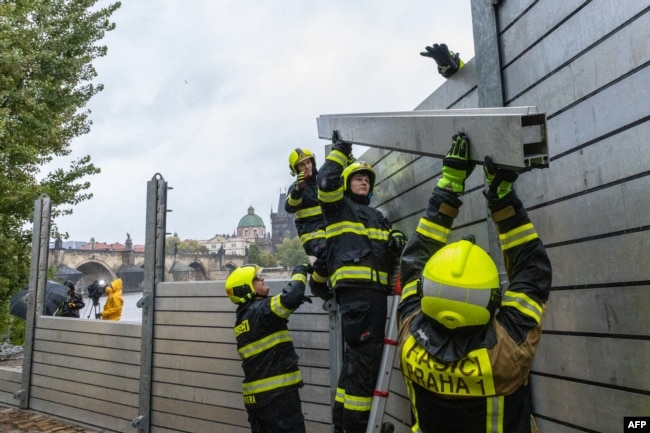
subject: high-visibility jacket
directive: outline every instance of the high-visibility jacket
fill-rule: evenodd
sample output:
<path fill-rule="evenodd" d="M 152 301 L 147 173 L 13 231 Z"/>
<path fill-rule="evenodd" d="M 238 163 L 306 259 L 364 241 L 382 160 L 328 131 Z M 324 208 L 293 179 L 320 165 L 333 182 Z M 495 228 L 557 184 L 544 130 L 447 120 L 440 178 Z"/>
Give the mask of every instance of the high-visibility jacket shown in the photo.
<path fill-rule="evenodd" d="M 325 226 L 318 197 L 318 189 L 316 179 L 316 172 L 314 167 L 314 173 L 309 179 L 305 180 L 304 188 L 298 190 L 293 183 L 289 188 L 285 202 L 285 211 L 296 215 L 295 224 L 301 243 L 308 254 L 316 256 L 318 253 L 318 244 L 325 246 Z"/>
<path fill-rule="evenodd" d="M 389 285 L 392 268 L 392 257 L 388 250 L 388 238 L 391 227 L 390 221 L 378 210 L 368 205 L 370 198 L 357 196 L 344 189 L 342 175 L 343 169 L 347 166 L 349 151 L 340 150 L 335 144 L 319 172 L 318 178 L 319 190 L 319 199 L 326 226 L 327 264 L 330 275 L 330 281 L 334 289 L 348 287 L 369 288 L 388 293 L 391 289 Z"/>
<path fill-rule="evenodd" d="M 242 360 L 242 366 L 245 376 L 242 385 L 245 406 L 266 404 L 279 394 L 291 389 L 302 387 L 303 383 L 298 364 L 299 357 L 296 353 L 287 326 L 288 318 L 295 309 L 303 303 L 306 277 L 296 273 L 281 294 L 264 298 L 256 298 L 238 307 L 234 331 L 239 355 Z"/>
<path fill-rule="evenodd" d="M 431 256 L 446 244 L 460 201 L 450 192 L 435 188 L 426 211 L 402 255 L 401 277 L 404 282 L 401 302 L 399 308 L 401 369 L 414 411 L 413 432 L 455 432 L 474 433 L 497 432 L 530 432 L 532 415 L 528 383 L 529 372 L 541 334 L 542 322 L 551 285 L 551 265 L 542 243 L 521 202 L 513 192 L 498 202 L 489 204 L 498 232 L 510 283 L 503 293 L 499 309 L 492 321 L 480 329 L 450 331 L 422 313 L 417 287 L 424 265 Z"/>

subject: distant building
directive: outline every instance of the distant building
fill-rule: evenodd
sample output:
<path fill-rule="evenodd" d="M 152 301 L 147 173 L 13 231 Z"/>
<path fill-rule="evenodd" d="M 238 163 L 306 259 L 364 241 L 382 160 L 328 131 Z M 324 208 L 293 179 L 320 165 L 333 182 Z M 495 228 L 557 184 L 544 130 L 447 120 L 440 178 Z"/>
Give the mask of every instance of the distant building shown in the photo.
<path fill-rule="evenodd" d="M 216 235 L 212 238 L 206 241 L 197 241 L 206 247 L 210 253 L 240 256 L 244 256 L 248 254 L 248 248 L 252 245 L 256 245 L 261 251 L 268 252 L 272 252 L 272 243 L 269 235 L 267 235 L 266 228 L 261 217 L 255 214 L 254 209 L 251 205 L 246 214 L 240 220 L 236 229 L 236 235 Z"/>
<path fill-rule="evenodd" d="M 295 214 L 287 213 L 284 208 L 284 206 L 286 199 L 286 193 L 280 193 L 278 204 L 278 212 L 274 214 L 272 210 L 270 215 L 271 221 L 272 233 L 271 240 L 272 238 L 273 251 L 277 251 L 278 245 L 281 245 L 284 239 L 291 239 L 298 236 L 297 230 L 295 226 Z"/>

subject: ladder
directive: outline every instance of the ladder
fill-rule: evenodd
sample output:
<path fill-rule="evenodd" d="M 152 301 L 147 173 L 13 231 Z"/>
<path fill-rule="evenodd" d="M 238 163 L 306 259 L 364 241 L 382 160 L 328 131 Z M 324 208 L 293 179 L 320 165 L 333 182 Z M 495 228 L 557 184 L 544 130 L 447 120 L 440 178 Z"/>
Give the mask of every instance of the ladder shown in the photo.
<path fill-rule="evenodd" d="M 383 418 L 386 404 L 389 394 L 389 388 L 393 367 L 394 359 L 398 343 L 397 311 L 400 301 L 402 292 L 400 279 L 398 274 L 393 290 L 393 297 L 387 329 L 384 340 L 384 345 L 380 367 L 375 389 L 373 392 L 373 399 L 369 418 L 367 426 L 366 433 L 390 433 L 394 430 L 392 424 L 388 424 L 384 425 Z"/>

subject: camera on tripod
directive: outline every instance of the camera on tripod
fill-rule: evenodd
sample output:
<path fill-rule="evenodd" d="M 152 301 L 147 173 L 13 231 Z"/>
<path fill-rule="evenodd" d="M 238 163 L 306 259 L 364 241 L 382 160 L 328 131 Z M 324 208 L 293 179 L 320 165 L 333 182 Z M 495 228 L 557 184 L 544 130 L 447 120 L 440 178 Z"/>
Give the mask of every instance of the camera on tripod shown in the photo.
<path fill-rule="evenodd" d="M 93 300 L 93 306 L 99 306 L 99 298 L 104 294 L 107 284 L 104 280 L 96 280 L 87 287 L 87 289 L 89 298 Z"/>

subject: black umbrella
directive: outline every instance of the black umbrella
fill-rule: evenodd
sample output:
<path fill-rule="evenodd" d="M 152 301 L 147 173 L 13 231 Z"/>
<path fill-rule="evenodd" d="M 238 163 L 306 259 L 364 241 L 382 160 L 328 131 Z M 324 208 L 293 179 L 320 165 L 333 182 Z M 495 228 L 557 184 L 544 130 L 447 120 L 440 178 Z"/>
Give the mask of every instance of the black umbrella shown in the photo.
<path fill-rule="evenodd" d="M 48 280 L 46 288 L 46 292 L 44 302 L 45 315 L 54 315 L 54 313 L 61 304 L 63 302 L 67 301 L 67 287 L 57 282 Z M 28 288 L 24 288 L 12 296 L 10 300 L 10 314 L 25 319 L 27 315 L 27 307 L 26 298 L 29 292 Z"/>

